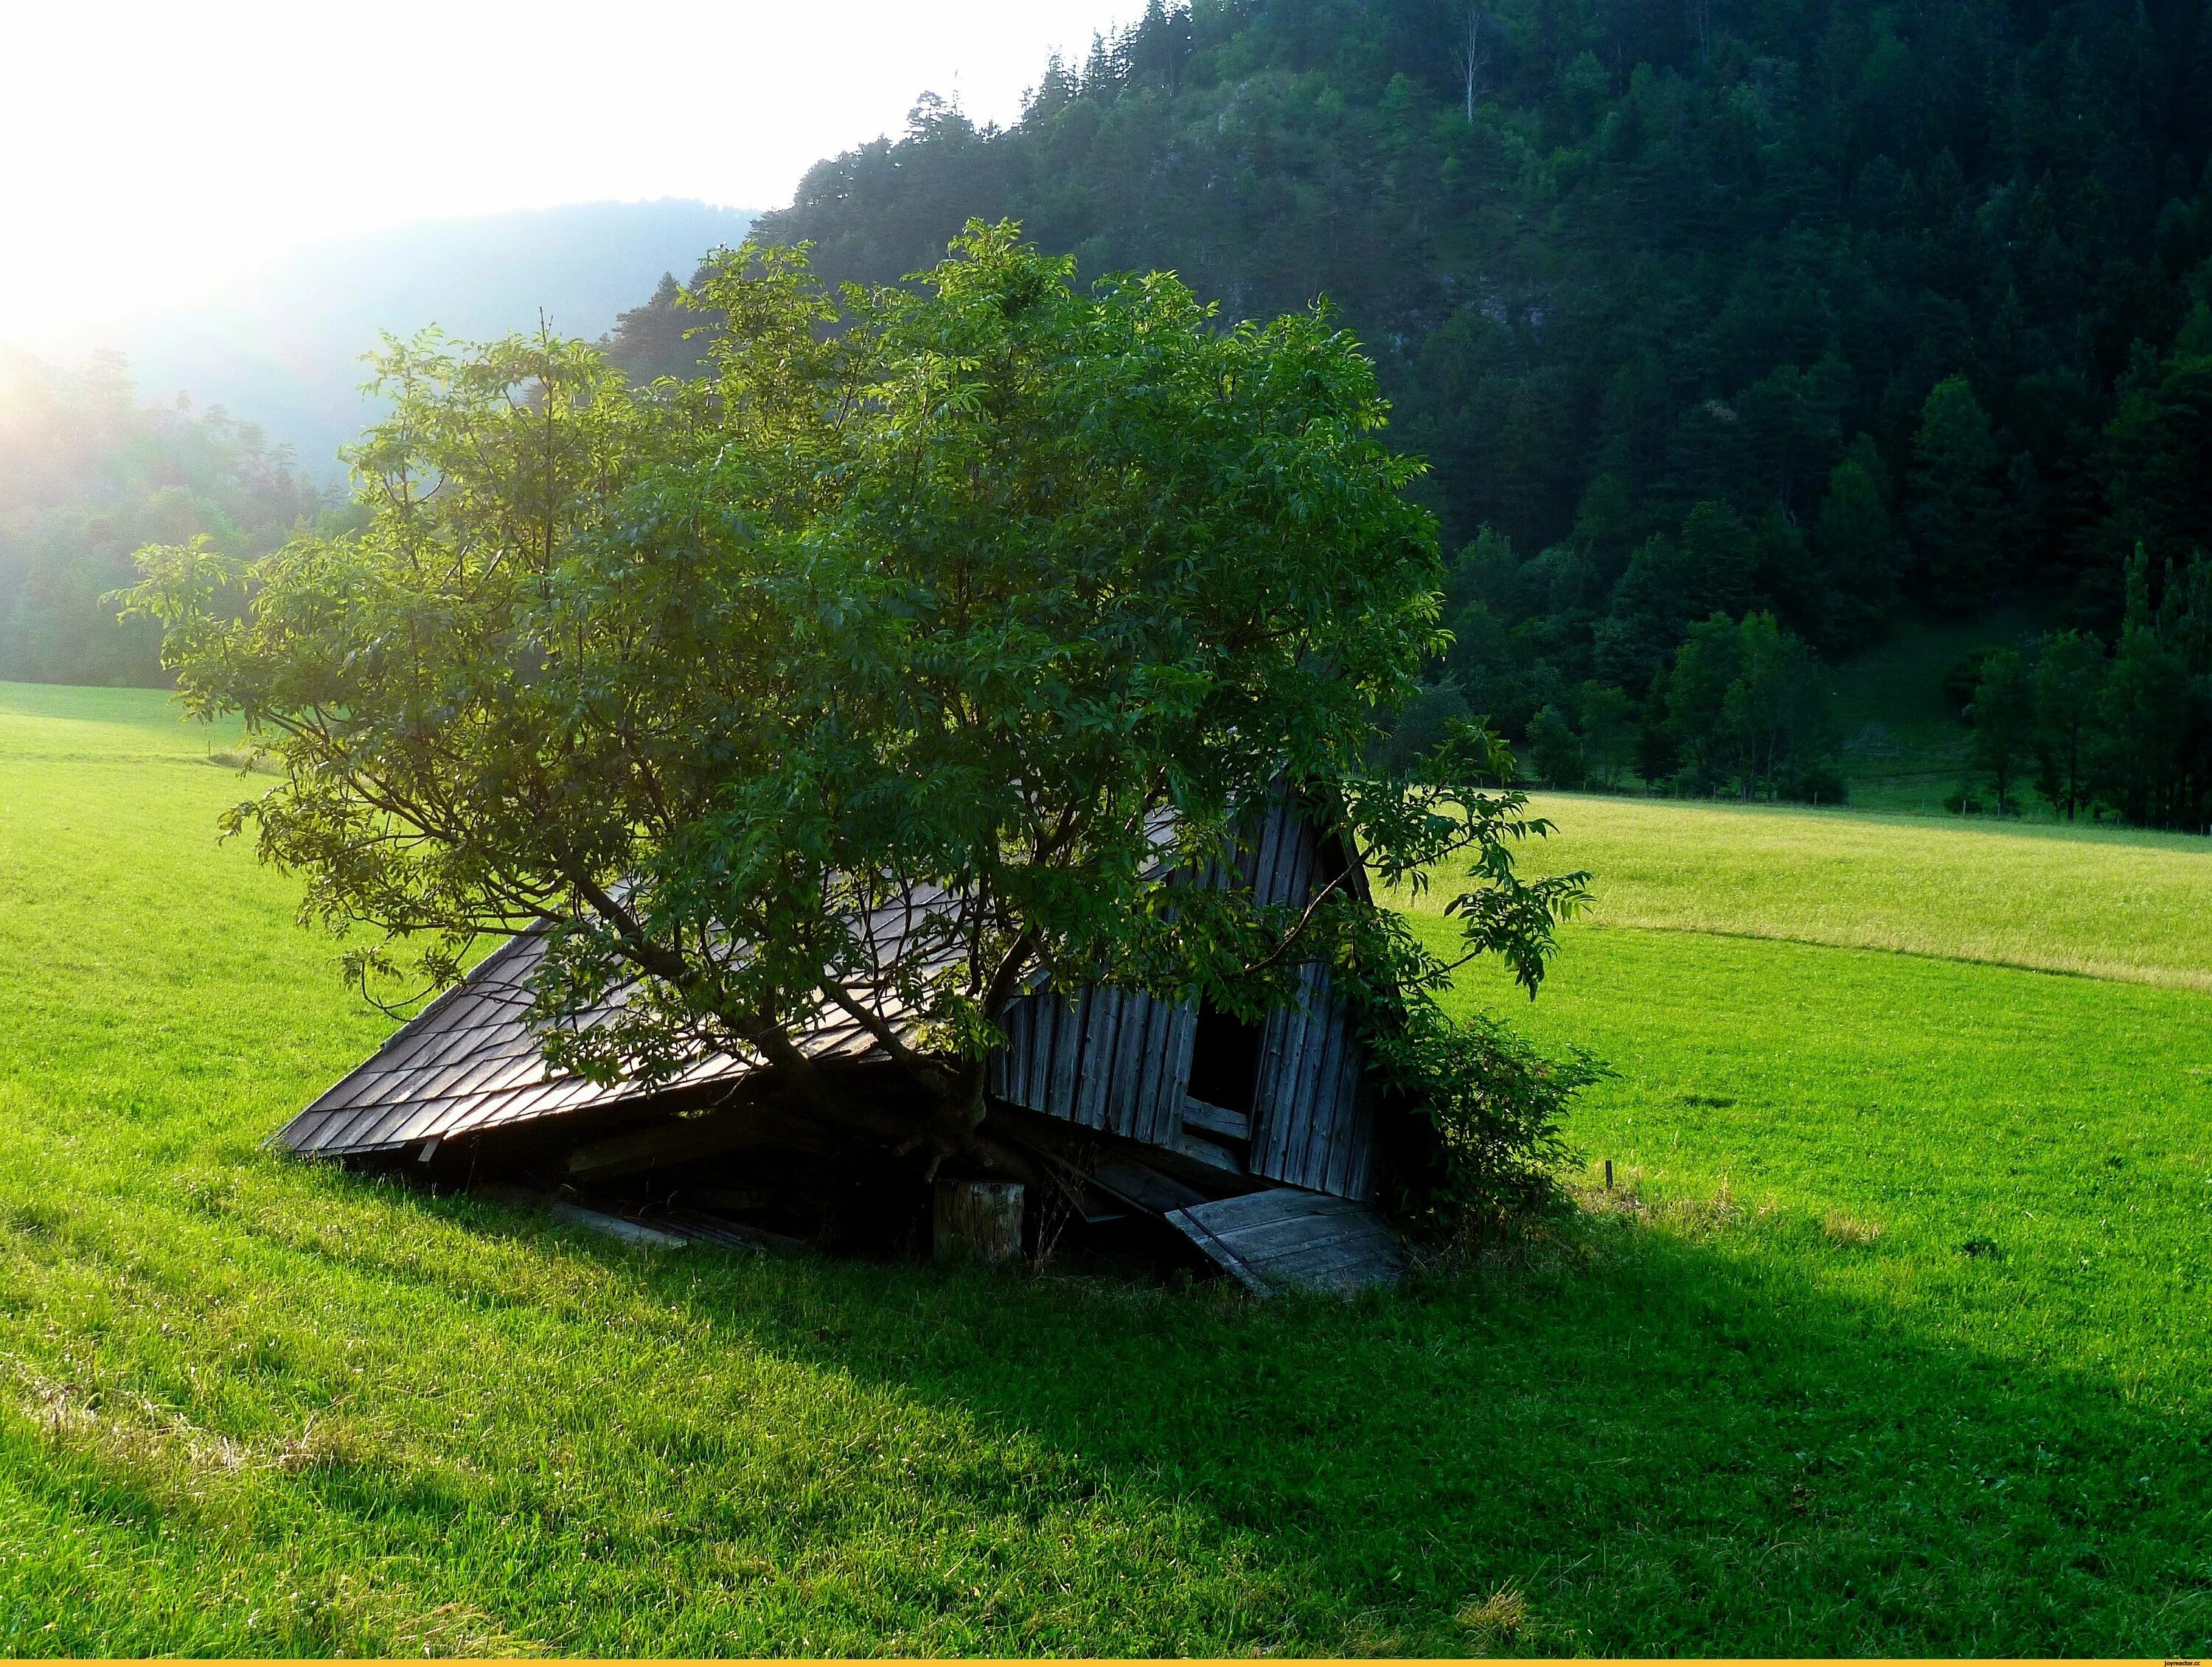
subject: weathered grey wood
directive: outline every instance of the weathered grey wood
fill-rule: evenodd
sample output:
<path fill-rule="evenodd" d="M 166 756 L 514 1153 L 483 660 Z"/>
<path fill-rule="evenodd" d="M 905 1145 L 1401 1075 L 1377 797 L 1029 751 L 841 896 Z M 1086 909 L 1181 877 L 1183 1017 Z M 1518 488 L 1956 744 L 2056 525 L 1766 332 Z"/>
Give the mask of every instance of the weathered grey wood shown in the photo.
<path fill-rule="evenodd" d="M 1273 875 L 1279 856 L 1285 824 L 1275 803 L 1271 801 L 1260 823 L 1258 836 L 1250 852 L 1249 870 L 1241 877 L 1260 903 L 1268 903 L 1276 900 L 1272 893 Z"/>
<path fill-rule="evenodd" d="M 1261 1189 L 1208 1202 L 1206 1220 L 1210 1230 L 1233 1231 L 1249 1225 L 1276 1220 L 1284 1213 L 1283 1189 Z"/>
<path fill-rule="evenodd" d="M 1194 1129 L 1200 1133 L 1239 1141 L 1249 1140 L 1251 1132 L 1251 1119 L 1248 1114 L 1185 1096 L 1182 1112 L 1182 1122 L 1186 1130 Z"/>
<path fill-rule="evenodd" d="M 1176 1148 L 1188 1157 L 1231 1175 L 1241 1176 L 1249 1172 L 1244 1159 L 1229 1147 L 1217 1142 L 1195 1130 L 1186 1129 L 1179 1135 Z"/>
<path fill-rule="evenodd" d="M 1043 1110 L 1054 1116 L 1071 1122 L 1074 1120 L 1074 1104 L 1084 1021 L 1075 1007 L 1064 996 L 1056 994 L 1048 998 L 1053 1002 L 1050 1080 Z"/>
<path fill-rule="evenodd" d="M 1169 1080 L 1174 1064 L 1176 1007 L 1155 1000 L 1152 1022 L 1148 1026 L 1148 1051 L 1135 1122 L 1140 1139 L 1155 1143 L 1172 1136 L 1173 1126 L 1179 1122 L 1180 1085 L 1171 1087 Z"/>
<path fill-rule="evenodd" d="M 1300 1022 L 1294 1004 L 1271 1011 L 1262 1028 L 1262 1039 L 1255 1078 L 1253 1106 L 1254 1151 L 1255 1160 L 1275 1149 L 1280 1134 L 1276 1126 L 1277 1089 L 1285 1068 L 1286 1055 L 1294 1047 Z M 1263 1165 L 1260 1172 L 1270 1172 Z"/>
<path fill-rule="evenodd" d="M 554 1202 L 550 1213 L 555 1220 L 630 1244 L 655 1248 L 683 1249 L 689 1242 L 685 1238 L 564 1202 Z"/>
<path fill-rule="evenodd" d="M 1143 1048 L 1137 1063 L 1130 1116 L 1130 1137 L 1147 1144 L 1159 1144 L 1162 1119 L 1159 1113 L 1163 1081 L 1167 1073 L 1173 1009 L 1157 1001 L 1147 1001 Z"/>
<path fill-rule="evenodd" d="M 1372 1222 L 1359 1208 L 1330 1196 L 1283 1188 L 1258 1195 L 1272 1200 L 1279 1190 L 1297 1195 L 1282 1207 L 1283 1212 L 1261 1220 L 1249 1220 L 1231 1229 L 1215 1229 L 1217 1234 L 1231 1242 L 1246 1261 L 1257 1264 L 1293 1250 L 1319 1248 L 1347 1238 L 1365 1238 L 1372 1232 Z M 1323 1209 L 1312 1201 L 1332 1207 Z"/>
<path fill-rule="evenodd" d="M 1151 1140 L 1158 1144 L 1171 1144 L 1179 1137 L 1183 1123 L 1183 1101 L 1189 1080 L 1198 1017 L 1196 1004 L 1188 1002 L 1170 1010 L 1167 1039 L 1156 1085 L 1158 1098 L 1152 1110 Z"/>
<path fill-rule="evenodd" d="M 1254 1172 L 1290 1182 L 1292 1149 L 1299 1136 L 1297 1092 L 1313 1025 L 1310 998 L 1316 969 L 1302 969 L 1298 998 L 1271 1016 L 1270 1034 L 1274 1044 L 1269 1049 L 1254 1103 Z"/>
<path fill-rule="evenodd" d="M 1150 1137 L 1147 1106 L 1160 1041 L 1156 1041 L 1161 1005 L 1146 996 L 1134 996 L 1121 1041 L 1116 1064 L 1116 1122 L 1114 1131 L 1128 1138 L 1149 1143 Z"/>
<path fill-rule="evenodd" d="M 1349 1034 L 1334 1101 L 1337 1132 L 1324 1189 L 1354 1200 L 1364 1200 L 1368 1195 L 1373 1135 L 1372 1102 L 1362 1095 L 1364 1078 L 1358 1041 Z"/>
<path fill-rule="evenodd" d="M 1290 907 L 1302 907 L 1310 900 L 1316 844 L 1311 830 L 1304 821 L 1292 817 L 1286 804 L 1282 812 L 1290 824 L 1285 841 L 1289 859 L 1280 899 Z"/>
<path fill-rule="evenodd" d="M 940 1179 L 934 1184 L 933 1250 L 939 1260 L 970 1260 L 990 1265 L 1007 1265 L 1019 1261 L 1025 1189 L 1019 1182 L 982 1180 Z"/>
<path fill-rule="evenodd" d="M 1091 1168 L 1091 1179 L 1100 1189 L 1133 1207 L 1158 1214 L 1206 1202 L 1206 1195 L 1186 1183 L 1121 1154 L 1115 1153 L 1100 1158 Z"/>
<path fill-rule="evenodd" d="M 1204 1254 L 1218 1266 L 1240 1281 L 1256 1296 L 1264 1298 L 1273 1293 L 1273 1288 L 1260 1275 L 1240 1258 L 1228 1244 L 1199 1223 L 1186 1208 L 1168 1214 L 1167 1221 L 1183 1233 Z"/>
<path fill-rule="evenodd" d="M 1164 1008 L 1166 1025 L 1159 1070 L 1154 1080 L 1155 1101 L 1152 1110 L 1152 1139 L 1159 1143 L 1172 1142 L 1181 1131 L 1182 1103 L 1188 1080 L 1198 1013 L 1194 1002 Z"/>
<path fill-rule="evenodd" d="M 1279 1287 L 1338 1292 L 1346 1294 L 1396 1282 L 1405 1273 L 1403 1247 L 1394 1242 L 1385 1248 L 1366 1235 L 1347 1235 L 1335 1240 L 1315 1243 L 1275 1256 L 1262 1258 L 1251 1263 L 1262 1279 Z"/>
<path fill-rule="evenodd" d="M 1313 1289 L 1347 1293 L 1394 1282 L 1404 1270 L 1403 1246 L 1387 1225 L 1360 1204 L 1297 1189 L 1279 1189 L 1178 1209 L 1166 1218 L 1226 1271 L 1261 1294 L 1284 1289 Z"/>
<path fill-rule="evenodd" d="M 1324 1191 L 1334 1126 L 1335 1076 L 1341 1060 L 1346 1027 L 1346 1014 L 1335 1000 L 1327 969 L 1322 968 L 1313 981 L 1310 1013 L 1314 1032 L 1314 1049 L 1298 1087 L 1303 1136 L 1292 1160 L 1298 1175 L 1294 1183 Z"/>
<path fill-rule="evenodd" d="M 1032 1109 L 1046 1111 L 1050 1107 L 1051 1080 L 1054 1037 L 1064 1002 L 1055 994 L 1042 993 L 1030 996 L 1024 1004 L 1030 1018 L 1025 1045 L 1027 1096 L 1023 1103 Z"/>
<path fill-rule="evenodd" d="M 1310 1185 L 1310 1156 L 1313 1142 L 1317 1083 L 1326 1059 L 1330 1036 L 1329 1014 L 1324 1000 L 1325 974 L 1319 967 L 1308 967 L 1304 983 L 1302 1012 L 1304 1023 L 1296 1072 L 1285 1086 L 1287 1105 L 1283 1177 L 1293 1185 Z"/>
<path fill-rule="evenodd" d="M 1029 1046 L 1035 1021 L 1033 1003 L 1018 999 L 1008 1009 L 1003 1023 L 1007 1044 L 990 1056 L 986 1064 L 986 1085 L 988 1091 L 1017 1105 L 1030 1105 L 1026 1074 Z"/>
<path fill-rule="evenodd" d="M 1279 800 L 1270 807 L 1270 823 L 1276 831 L 1268 867 L 1264 870 L 1260 883 L 1261 901 L 1270 903 L 1285 904 L 1295 903 L 1291 892 L 1299 839 L 1297 826 L 1285 812 L 1285 804 Z"/>
<path fill-rule="evenodd" d="M 1085 1013 L 1076 1121 L 1086 1128 L 1108 1129 L 1111 1116 L 1111 1091 L 1121 1026 L 1126 1014 L 1121 993 L 1108 989 L 1087 988 L 1079 1001 L 1079 1011 Z"/>
<path fill-rule="evenodd" d="M 1107 1101 L 1109 1108 L 1108 1129 L 1124 1138 L 1142 1139 L 1137 1129 L 1137 1114 L 1147 1057 L 1147 1041 L 1157 1002 L 1145 995 L 1126 994 L 1120 996 L 1122 1010 L 1109 1072 Z"/>

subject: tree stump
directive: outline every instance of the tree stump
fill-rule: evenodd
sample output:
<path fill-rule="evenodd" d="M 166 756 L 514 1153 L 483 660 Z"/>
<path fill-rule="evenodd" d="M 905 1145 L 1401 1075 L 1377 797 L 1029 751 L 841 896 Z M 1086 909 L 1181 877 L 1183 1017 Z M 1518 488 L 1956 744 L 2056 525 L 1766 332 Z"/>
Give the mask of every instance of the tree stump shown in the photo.
<path fill-rule="evenodd" d="M 1020 1182 L 940 1179 L 935 1183 L 933 1202 L 933 1253 L 939 1261 L 968 1260 L 988 1265 L 1009 1265 L 1020 1261 L 1025 1189 Z"/>

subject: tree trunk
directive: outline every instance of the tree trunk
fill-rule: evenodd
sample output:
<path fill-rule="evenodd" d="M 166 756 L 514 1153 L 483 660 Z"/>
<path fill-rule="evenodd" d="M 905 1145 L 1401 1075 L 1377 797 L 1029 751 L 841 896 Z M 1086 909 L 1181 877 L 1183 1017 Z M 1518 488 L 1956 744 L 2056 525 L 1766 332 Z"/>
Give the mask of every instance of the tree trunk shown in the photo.
<path fill-rule="evenodd" d="M 964 1260 L 1000 1266 L 1015 1264 L 1020 1258 L 1025 1189 L 1020 1182 L 939 1179 L 934 1185 L 933 1251 L 939 1261 Z"/>

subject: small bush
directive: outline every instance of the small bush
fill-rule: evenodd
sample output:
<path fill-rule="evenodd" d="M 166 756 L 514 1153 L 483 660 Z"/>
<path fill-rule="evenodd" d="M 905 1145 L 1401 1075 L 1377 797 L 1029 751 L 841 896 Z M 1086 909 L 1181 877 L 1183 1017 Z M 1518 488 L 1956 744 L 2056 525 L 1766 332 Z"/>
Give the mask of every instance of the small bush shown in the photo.
<path fill-rule="evenodd" d="M 1563 1198 L 1555 1171 L 1570 1153 L 1559 1126 L 1574 1092 L 1609 1074 L 1602 1065 L 1578 1049 L 1562 1060 L 1546 1057 L 1501 1021 L 1486 1013 L 1452 1018 L 1430 1002 L 1409 1003 L 1391 1028 L 1370 1037 L 1374 1060 L 1383 1080 L 1431 1134 L 1425 1173 L 1417 1177 L 1410 1212 L 1449 1237 L 1480 1236 L 1558 1205 Z"/>

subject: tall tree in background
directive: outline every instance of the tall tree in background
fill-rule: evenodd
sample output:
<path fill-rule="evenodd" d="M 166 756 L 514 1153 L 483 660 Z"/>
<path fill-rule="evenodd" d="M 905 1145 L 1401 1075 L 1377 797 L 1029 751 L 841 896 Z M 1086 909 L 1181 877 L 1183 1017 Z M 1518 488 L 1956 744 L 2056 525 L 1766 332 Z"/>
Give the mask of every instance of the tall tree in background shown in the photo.
<path fill-rule="evenodd" d="M 2087 748 L 2094 730 L 2106 675 L 2105 648 L 2094 635 L 2065 630 L 2046 635 L 2039 644 L 2034 675 L 2038 728 L 2039 790 L 2070 823 L 2082 807 Z"/>
<path fill-rule="evenodd" d="M 1489 64 L 1490 44 L 1486 36 L 1490 23 L 1489 7 L 1480 0 L 1463 0 L 1453 8 L 1457 35 L 1454 44 L 1455 61 L 1462 85 L 1466 119 L 1470 128 L 1474 125 L 1484 73 Z"/>
<path fill-rule="evenodd" d="M 2002 463 L 1991 435 L 1990 418 L 1964 377 L 1953 376 L 1938 384 L 1928 395 L 1914 438 L 1911 482 L 1915 502 L 1909 519 L 1918 557 L 1917 580 L 1928 600 L 1941 610 L 1955 613 L 1989 605 L 1998 575 L 1999 548 L 2002 530 Z"/>
<path fill-rule="evenodd" d="M 1722 717 L 1736 757 L 1741 794 L 1747 800 L 1779 797 L 1829 744 L 1827 701 L 1822 669 L 1803 640 L 1782 628 L 1770 613 L 1747 616 L 1738 629 L 1737 674 L 1724 697 Z"/>
<path fill-rule="evenodd" d="M 1886 471 L 1872 440 L 1863 435 L 1830 473 L 1814 532 L 1814 546 L 1835 599 L 1832 628 L 1841 644 L 1854 645 L 1873 639 L 1893 613 L 1896 604 L 1899 543 L 1889 514 Z"/>
<path fill-rule="evenodd" d="M 1999 815 L 2012 812 L 2012 793 L 2020 765 L 2030 755 L 2036 736 L 2036 684 L 2018 650 L 2004 649 L 1985 655 L 1966 717 L 1974 728 L 1976 764 L 1990 776 Z"/>
<path fill-rule="evenodd" d="M 662 377 L 685 379 L 703 374 L 710 366 L 709 340 L 717 322 L 711 311 L 693 307 L 672 274 L 665 272 L 652 296 L 643 305 L 622 312 L 601 345 L 609 361 L 624 371 L 634 383 L 647 383 Z"/>

